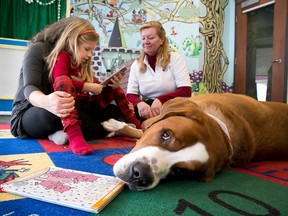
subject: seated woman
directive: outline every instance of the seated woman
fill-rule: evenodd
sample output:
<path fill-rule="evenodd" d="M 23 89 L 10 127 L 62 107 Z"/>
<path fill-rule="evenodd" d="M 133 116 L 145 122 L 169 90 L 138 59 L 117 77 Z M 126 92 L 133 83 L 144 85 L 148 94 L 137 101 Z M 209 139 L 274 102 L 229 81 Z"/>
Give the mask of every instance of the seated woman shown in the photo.
<path fill-rule="evenodd" d="M 89 21 L 76 17 L 71 17 L 59 21 L 46 28 L 35 36 L 32 40 L 30 46 L 25 54 L 19 80 L 19 84 L 13 104 L 11 123 L 11 132 L 15 137 L 24 138 L 46 138 L 48 135 L 54 143 L 65 144 L 69 138 L 69 146 L 74 153 L 80 155 L 84 155 L 92 153 L 92 151 L 84 139 L 93 139 L 106 136 L 109 133 L 102 127 L 101 122 L 111 118 L 119 118 L 120 114 L 129 122 L 141 127 L 134 114 L 133 107 L 131 109 L 122 89 L 118 87 L 121 77 L 115 77 L 112 82 L 108 87 L 100 85 L 98 81 L 93 76 L 91 68 L 91 57 L 95 47 L 99 41 L 99 37 L 92 25 Z M 118 106 L 110 104 L 114 99 Z M 59 131 L 63 131 L 63 125 L 65 133 Z"/>
<path fill-rule="evenodd" d="M 129 77 L 127 89 L 127 98 L 135 107 L 136 116 L 142 121 L 151 117 L 159 115 L 159 111 L 163 103 L 175 97 L 191 97 L 191 84 L 188 70 L 184 59 L 180 54 L 173 52 L 169 52 L 169 43 L 164 29 L 160 22 L 156 21 L 144 23 L 140 29 L 141 41 L 143 50 L 142 50 L 139 58 L 132 64 Z"/>

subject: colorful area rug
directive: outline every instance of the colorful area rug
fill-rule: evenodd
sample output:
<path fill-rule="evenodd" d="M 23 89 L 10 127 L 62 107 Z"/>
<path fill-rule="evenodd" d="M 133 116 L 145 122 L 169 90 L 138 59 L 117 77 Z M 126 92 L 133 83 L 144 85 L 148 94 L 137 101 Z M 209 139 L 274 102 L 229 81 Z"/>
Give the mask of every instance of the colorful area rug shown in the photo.
<path fill-rule="evenodd" d="M 163 181 L 155 189 L 142 192 L 133 192 L 126 188 L 109 204 L 101 211 L 99 215 L 142 215 L 152 216 L 187 215 L 224 215 L 288 215 L 288 161 L 283 162 L 271 162 L 252 163 L 241 169 L 228 169 L 218 174 L 212 182 L 206 183 L 187 181 Z M 135 144 L 135 140 L 127 138 L 115 138 L 88 141 L 94 149 L 93 155 L 85 156 L 78 156 L 70 152 L 67 146 L 58 146 L 47 140 L 22 140 L 14 138 L 9 131 L 9 125 L 0 125 L 0 182 L 9 181 L 23 175 L 48 166 L 55 166 L 89 172 L 109 175 L 113 175 L 112 169 L 113 165 L 119 158 L 128 153 Z M 4 216 L 37 215 L 43 216 L 60 215 L 66 216 L 71 215 L 93 215 L 86 212 L 17 196 L 2 192 L 0 196 L 0 215 Z"/>

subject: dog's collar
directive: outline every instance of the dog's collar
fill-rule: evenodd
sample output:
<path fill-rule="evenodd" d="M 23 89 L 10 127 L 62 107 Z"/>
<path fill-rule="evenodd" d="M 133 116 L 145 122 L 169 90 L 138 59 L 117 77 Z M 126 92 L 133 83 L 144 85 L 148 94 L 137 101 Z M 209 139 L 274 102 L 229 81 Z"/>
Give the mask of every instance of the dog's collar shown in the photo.
<path fill-rule="evenodd" d="M 228 129 L 225 123 L 215 116 L 208 113 L 207 114 L 216 121 L 222 130 L 229 144 L 230 154 L 229 161 L 232 157 L 234 152 L 233 147 L 229 133 Z"/>

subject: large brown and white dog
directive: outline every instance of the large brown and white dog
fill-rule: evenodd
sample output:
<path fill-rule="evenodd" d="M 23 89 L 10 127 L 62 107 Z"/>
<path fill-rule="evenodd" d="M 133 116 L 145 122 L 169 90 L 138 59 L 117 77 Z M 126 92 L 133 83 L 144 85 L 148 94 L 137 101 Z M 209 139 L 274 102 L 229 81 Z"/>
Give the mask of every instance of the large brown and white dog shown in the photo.
<path fill-rule="evenodd" d="M 130 189 L 139 191 L 154 188 L 161 180 L 171 175 L 177 175 L 208 182 L 213 179 L 215 174 L 227 166 L 240 167 L 251 161 L 272 160 L 288 160 L 288 105 L 283 103 L 269 102 L 259 102 L 247 96 L 234 94 L 206 94 L 188 98 L 176 98 L 167 102 L 162 106 L 160 115 L 146 120 L 142 125 L 143 131 L 132 128 L 122 122 L 111 120 L 103 123 L 104 127 L 112 132 L 111 135 L 128 136 L 138 138 L 136 145 L 131 152 L 117 161 L 113 168 L 115 175 L 127 183 Z"/>

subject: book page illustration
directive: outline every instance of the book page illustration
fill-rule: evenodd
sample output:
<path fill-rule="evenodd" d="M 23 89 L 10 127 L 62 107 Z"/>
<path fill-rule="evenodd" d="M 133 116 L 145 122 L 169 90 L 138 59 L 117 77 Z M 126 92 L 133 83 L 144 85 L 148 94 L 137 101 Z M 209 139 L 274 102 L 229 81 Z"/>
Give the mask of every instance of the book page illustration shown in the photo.
<path fill-rule="evenodd" d="M 53 167 L 49 167 L 48 171 L 43 172 L 39 175 L 35 174 L 34 176 L 23 180 L 19 179 L 14 182 L 10 182 L 4 186 L 4 190 L 17 193 L 20 195 L 30 197 L 41 200 L 67 206 L 78 206 L 81 208 L 85 208 L 89 209 L 97 204 L 98 201 L 102 201 L 105 196 L 113 191 L 115 187 L 121 183 L 120 179 L 110 176 L 105 176 L 77 171 Z"/>

